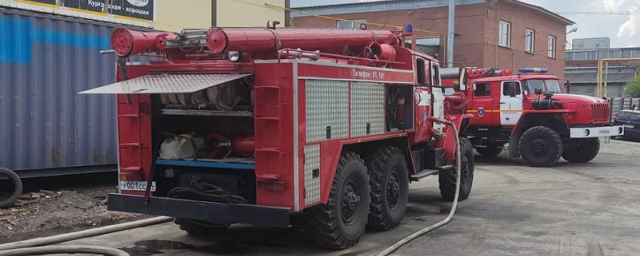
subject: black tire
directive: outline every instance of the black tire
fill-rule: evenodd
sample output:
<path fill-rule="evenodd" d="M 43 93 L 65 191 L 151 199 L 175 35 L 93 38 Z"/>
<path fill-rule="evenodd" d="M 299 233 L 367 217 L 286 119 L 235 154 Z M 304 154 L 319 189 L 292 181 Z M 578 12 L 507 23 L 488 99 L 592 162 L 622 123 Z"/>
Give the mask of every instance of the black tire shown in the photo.
<path fill-rule="evenodd" d="M 19 177 L 16 173 L 11 170 L 4 168 L 0 168 L 0 175 L 9 178 L 5 181 L 0 181 L 0 208 L 6 208 L 11 207 L 21 194 L 22 192 L 22 183 Z M 1 184 L 9 184 L 9 186 L 4 186 Z"/>
<path fill-rule="evenodd" d="M 402 220 L 406 211 L 408 199 L 409 180 L 408 175 L 408 170 L 404 154 L 398 147 L 384 147 L 379 149 L 376 153 L 367 158 L 367 167 L 369 171 L 371 195 L 370 210 L 368 218 L 368 228 L 373 230 L 384 231 L 392 229 L 398 226 Z"/>
<path fill-rule="evenodd" d="M 599 152 L 600 146 L 600 142 L 599 138 L 591 138 L 587 139 L 580 139 L 572 140 L 571 143 L 575 143 L 575 147 L 568 149 L 563 152 L 562 157 L 566 160 L 570 162 L 577 163 L 584 163 L 588 162 L 592 160 L 596 157 Z"/>
<path fill-rule="evenodd" d="M 543 126 L 537 126 L 531 128 L 524 132 L 520 139 L 519 145 L 518 145 L 521 157 L 528 165 L 535 167 L 550 167 L 555 165 L 561 157 L 563 150 L 563 143 L 559 134 L 551 128 Z"/>
<path fill-rule="evenodd" d="M 348 248 L 356 244 L 365 230 L 368 217 L 370 196 L 369 179 L 364 161 L 355 153 L 347 152 L 341 156 L 333 181 L 327 204 L 317 206 L 311 210 L 311 222 L 310 229 L 313 240 L 323 247 L 334 249 L 343 249 Z"/>
<path fill-rule="evenodd" d="M 215 224 L 204 221 L 187 219 L 176 218 L 174 221 L 179 227 L 180 229 L 185 231 L 188 235 L 195 236 L 211 236 L 219 234 L 226 229 L 230 225 Z"/>
<path fill-rule="evenodd" d="M 487 158 L 492 158 L 498 156 L 503 150 L 503 148 L 502 147 L 492 146 L 488 146 L 486 147 L 476 147 L 476 150 L 482 157 Z"/>
<path fill-rule="evenodd" d="M 467 199 L 471 192 L 473 183 L 475 166 L 473 154 L 473 148 L 470 142 L 467 138 L 460 138 L 461 154 L 461 162 L 462 170 L 461 168 L 460 191 L 458 201 L 463 201 Z M 448 201 L 453 201 L 455 196 L 456 187 L 457 169 L 452 167 L 451 169 L 439 171 L 439 185 L 442 198 Z"/>

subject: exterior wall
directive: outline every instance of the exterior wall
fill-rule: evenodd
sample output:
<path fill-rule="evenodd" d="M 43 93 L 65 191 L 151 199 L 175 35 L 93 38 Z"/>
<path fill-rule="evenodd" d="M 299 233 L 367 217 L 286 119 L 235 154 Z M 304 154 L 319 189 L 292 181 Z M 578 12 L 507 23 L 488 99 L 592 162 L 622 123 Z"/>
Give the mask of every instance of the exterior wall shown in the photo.
<path fill-rule="evenodd" d="M 209 28 L 212 24 L 212 0 L 189 0 L 188 3 L 186 1 L 166 0 L 156 0 L 156 15 L 154 24 L 156 29 L 159 30 L 178 32 L 185 28 Z"/>
<path fill-rule="evenodd" d="M 285 11 L 280 9 L 267 7 L 265 3 L 276 6 L 285 7 L 289 7 L 289 0 L 266 0 L 258 2 L 250 0 L 192 0 L 188 1 L 165 0 L 156 0 L 156 8 L 155 29 L 168 31 L 179 32 L 185 28 L 208 28 L 212 26 L 227 27 L 265 27 L 268 21 L 280 21 L 282 27 L 289 21 Z"/>
<path fill-rule="evenodd" d="M 101 55 L 98 51 L 110 48 L 110 36 L 113 26 L 91 21 L 34 14 L 29 12 L 0 9 L 0 94 L 0 166 L 16 170 L 22 176 L 28 171 L 37 169 L 42 170 L 41 175 L 54 175 L 76 173 L 88 171 L 76 169 L 85 166 L 93 166 L 87 170 L 94 173 L 98 167 L 117 163 L 115 98 L 112 96 L 99 96 L 77 95 L 81 91 L 115 82 L 115 55 Z M 109 170 L 116 171 L 115 164 Z"/>
<path fill-rule="evenodd" d="M 279 9 L 267 7 L 264 3 L 282 7 L 286 6 L 285 0 L 264 0 L 260 1 L 246 0 L 239 1 L 225 0 L 216 0 L 217 4 L 216 13 L 217 21 L 216 26 L 251 27 L 265 27 L 268 21 L 277 21 L 281 22 L 281 26 L 285 26 L 285 11 Z"/>
<path fill-rule="evenodd" d="M 447 32 L 448 16 L 447 7 L 435 7 L 410 10 L 398 10 L 374 12 L 363 12 L 348 14 L 343 14 L 329 15 L 332 17 L 351 20 L 362 19 L 366 19 L 368 23 L 384 24 L 403 27 L 407 21 L 411 21 L 415 30 L 427 30 L 436 32 L 431 33 L 416 31 L 417 38 L 429 38 L 440 37 L 445 38 Z M 484 29 L 477 29 L 483 27 L 485 16 L 484 4 L 476 4 L 458 6 L 456 13 L 456 27 L 458 36 L 456 36 L 454 62 L 458 62 L 468 66 L 482 66 Z M 292 26 L 297 27 L 310 27 L 337 28 L 337 20 L 326 19 L 309 16 L 303 17 L 293 17 Z M 439 50 L 438 58 L 444 62 L 444 54 L 445 48 L 443 45 Z M 394 28 L 384 27 L 370 24 L 368 29 L 396 29 Z M 440 42 L 447 42 L 444 39 Z"/>
<path fill-rule="evenodd" d="M 490 9 L 488 17 L 485 20 L 485 39 L 484 62 L 483 66 L 488 67 L 495 67 L 516 70 L 521 67 L 544 67 L 549 68 L 549 72 L 564 81 L 566 29 L 567 24 L 557 20 L 547 18 L 546 15 L 532 11 L 522 11 L 522 7 L 510 3 L 498 2 L 498 4 Z M 498 45 L 499 24 L 499 20 L 511 22 L 511 47 L 507 48 Z M 535 45 L 534 54 L 525 52 L 525 31 L 526 27 L 535 30 Z M 548 58 L 548 38 L 549 34 L 557 37 L 556 51 L 556 59 Z"/>
<path fill-rule="evenodd" d="M 584 66 L 580 67 L 574 66 L 569 62 L 565 70 L 566 79 L 572 82 L 572 89 L 571 93 L 593 96 L 596 96 L 597 78 L 597 63 L 593 63 L 589 66 Z M 606 94 L 607 98 L 616 97 L 625 97 L 624 88 L 628 82 L 634 80 L 640 73 L 640 69 L 636 66 L 620 66 L 616 64 L 611 64 L 608 74 L 605 77 L 607 84 Z"/>

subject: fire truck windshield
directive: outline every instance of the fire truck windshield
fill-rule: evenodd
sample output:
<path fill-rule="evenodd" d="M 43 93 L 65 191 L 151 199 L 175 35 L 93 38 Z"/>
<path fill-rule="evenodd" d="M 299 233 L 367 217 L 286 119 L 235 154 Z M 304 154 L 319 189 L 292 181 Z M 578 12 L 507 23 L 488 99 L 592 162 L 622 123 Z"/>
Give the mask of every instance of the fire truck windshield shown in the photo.
<path fill-rule="evenodd" d="M 525 80 L 523 84 L 524 84 L 524 89 L 526 94 L 535 94 L 536 90 L 539 90 L 543 92 L 547 91 L 549 92 L 558 93 L 562 93 L 559 83 L 557 80 L 547 79 L 549 80 L 537 80 L 533 79 L 535 80 Z"/>

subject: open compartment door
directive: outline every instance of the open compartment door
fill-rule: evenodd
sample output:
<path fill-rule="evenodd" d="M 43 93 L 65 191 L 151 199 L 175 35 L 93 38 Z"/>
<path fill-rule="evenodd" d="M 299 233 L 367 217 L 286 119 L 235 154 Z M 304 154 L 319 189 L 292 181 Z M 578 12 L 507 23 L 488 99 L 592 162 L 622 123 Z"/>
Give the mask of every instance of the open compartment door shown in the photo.
<path fill-rule="evenodd" d="M 155 94 L 178 93 L 192 93 L 232 81 L 250 76 L 251 74 L 178 74 L 161 73 L 163 74 L 152 74 L 120 82 L 104 86 L 81 92 L 79 94 Z"/>

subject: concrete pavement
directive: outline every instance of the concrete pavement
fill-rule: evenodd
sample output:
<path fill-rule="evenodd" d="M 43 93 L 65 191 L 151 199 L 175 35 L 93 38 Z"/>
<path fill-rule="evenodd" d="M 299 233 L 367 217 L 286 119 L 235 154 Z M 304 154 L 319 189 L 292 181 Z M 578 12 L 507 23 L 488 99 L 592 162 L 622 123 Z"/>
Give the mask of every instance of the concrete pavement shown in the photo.
<path fill-rule="evenodd" d="M 450 224 L 418 239 L 397 251 L 395 255 L 563 255 L 640 255 L 640 143 L 613 141 L 609 144 L 602 144 L 601 152 L 595 160 L 586 164 L 571 164 L 562 160 L 555 168 L 529 168 L 518 160 L 510 160 L 503 157 L 493 160 L 477 159 L 474 188 L 471 197 L 459 205 L 458 212 Z M 233 227 L 225 234 L 212 238 L 194 238 L 188 236 L 171 223 L 110 234 L 71 242 L 66 244 L 99 245 L 126 249 L 132 256 L 153 255 L 337 255 L 345 256 L 372 255 L 415 231 L 445 218 L 451 204 L 441 201 L 435 176 L 412 185 L 409 207 L 405 219 L 399 228 L 386 232 L 365 234 L 356 247 L 341 251 L 330 251 L 319 249 L 308 242 L 302 232 L 290 229 L 268 229 L 243 226 Z"/>

